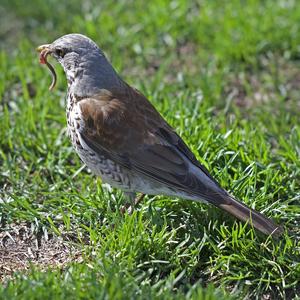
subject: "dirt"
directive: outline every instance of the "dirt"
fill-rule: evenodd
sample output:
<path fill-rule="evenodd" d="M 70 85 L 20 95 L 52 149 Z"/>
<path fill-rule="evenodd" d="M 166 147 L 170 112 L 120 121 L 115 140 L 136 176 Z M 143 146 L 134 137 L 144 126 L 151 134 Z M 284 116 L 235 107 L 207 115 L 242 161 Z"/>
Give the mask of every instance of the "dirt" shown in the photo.
<path fill-rule="evenodd" d="M 231 100 L 241 109 L 247 109 L 262 106 L 270 103 L 270 102 L 275 104 L 281 102 L 286 109 L 293 111 L 300 108 L 298 99 L 300 94 L 300 81 L 299 62 L 294 62 L 288 61 L 282 58 L 277 58 L 276 64 L 274 61 L 260 58 L 260 63 L 261 67 L 260 71 L 254 72 L 249 72 L 233 73 L 229 74 L 227 80 L 228 82 L 224 91 L 224 96 Z"/>
<path fill-rule="evenodd" d="M 62 268 L 71 262 L 82 262 L 82 257 L 80 252 L 69 240 L 54 235 L 47 232 L 46 229 L 37 231 L 32 224 L 23 223 L 19 224 L 11 224 L 0 230 L 0 282 L 10 278 L 15 271 L 27 271 L 31 266 L 37 266 L 42 270 L 50 268 Z"/>

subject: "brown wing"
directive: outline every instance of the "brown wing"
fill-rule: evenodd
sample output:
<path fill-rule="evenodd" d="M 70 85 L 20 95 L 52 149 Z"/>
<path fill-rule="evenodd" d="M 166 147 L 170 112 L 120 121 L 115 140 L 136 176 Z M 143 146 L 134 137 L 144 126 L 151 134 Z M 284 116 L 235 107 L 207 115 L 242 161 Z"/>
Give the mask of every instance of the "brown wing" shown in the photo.
<path fill-rule="evenodd" d="M 81 136 L 87 145 L 97 152 L 101 153 L 105 152 L 108 157 L 122 166 L 142 174 L 150 179 L 158 182 L 171 188 L 180 190 L 198 196 L 201 198 L 218 205 L 225 202 L 224 197 L 225 192 L 211 176 L 205 168 L 199 164 L 195 157 L 183 141 L 160 115 L 146 98 L 136 90 L 128 88 L 124 94 L 120 94 L 114 93 L 104 90 L 95 97 L 81 100 L 79 104 L 86 126 L 81 132 Z M 211 182 L 210 187 L 203 183 L 199 177 L 190 171 L 190 163 L 199 168 L 204 176 Z"/>

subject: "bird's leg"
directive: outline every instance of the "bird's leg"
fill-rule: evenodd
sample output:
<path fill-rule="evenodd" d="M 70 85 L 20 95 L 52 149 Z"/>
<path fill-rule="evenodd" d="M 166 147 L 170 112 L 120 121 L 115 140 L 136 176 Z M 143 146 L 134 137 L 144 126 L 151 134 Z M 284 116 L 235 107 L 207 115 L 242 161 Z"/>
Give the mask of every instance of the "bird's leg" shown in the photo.
<path fill-rule="evenodd" d="M 124 214 L 127 210 L 127 212 L 129 215 L 132 214 L 135 208 L 143 199 L 145 195 L 146 194 L 141 194 L 138 196 L 135 195 L 137 194 L 130 192 L 125 192 L 125 194 L 129 199 L 130 201 L 125 204 L 121 209 L 121 213 Z"/>
<path fill-rule="evenodd" d="M 130 206 L 128 210 L 128 213 L 131 214 L 132 214 L 133 211 L 135 207 L 137 207 L 142 200 L 144 199 L 145 195 L 146 194 L 141 194 L 135 197 L 133 205 Z"/>

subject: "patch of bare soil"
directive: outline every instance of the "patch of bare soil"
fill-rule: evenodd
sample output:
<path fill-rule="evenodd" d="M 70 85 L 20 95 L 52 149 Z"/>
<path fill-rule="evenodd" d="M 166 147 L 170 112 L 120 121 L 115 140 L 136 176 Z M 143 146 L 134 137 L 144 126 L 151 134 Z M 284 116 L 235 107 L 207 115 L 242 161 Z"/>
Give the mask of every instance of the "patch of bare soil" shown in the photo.
<path fill-rule="evenodd" d="M 0 281 L 10 278 L 15 271 L 25 271 L 29 269 L 31 265 L 38 266 L 41 270 L 55 267 L 62 268 L 67 264 L 75 261 L 79 262 L 83 260 L 79 251 L 76 247 L 66 240 L 61 237 L 56 236 L 52 234 L 48 234 L 46 230 L 41 230 L 37 232 L 33 226 L 25 223 L 19 224 L 11 224 L 0 231 Z"/>
<path fill-rule="evenodd" d="M 294 111 L 296 106 L 300 111 L 300 102 L 298 101 L 300 94 L 300 66 L 298 62 L 288 61 L 281 57 L 273 57 L 271 58 L 260 58 L 261 70 L 255 72 L 233 73 L 228 75 L 228 84 L 225 89 L 224 94 L 230 101 L 232 100 L 236 105 L 242 109 L 255 107 L 270 103 L 278 103 L 278 101 L 282 101 L 284 107 Z"/>

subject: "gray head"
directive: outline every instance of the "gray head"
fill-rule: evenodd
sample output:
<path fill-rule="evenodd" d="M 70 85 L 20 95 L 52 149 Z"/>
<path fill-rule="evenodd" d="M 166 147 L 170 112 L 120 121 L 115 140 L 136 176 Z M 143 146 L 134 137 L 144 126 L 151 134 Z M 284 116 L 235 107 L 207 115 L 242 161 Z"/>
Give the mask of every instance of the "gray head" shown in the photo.
<path fill-rule="evenodd" d="M 107 89 L 118 88 L 122 85 L 122 81 L 108 61 L 102 51 L 92 40 L 85 36 L 80 34 L 68 34 L 59 38 L 52 43 L 38 47 L 38 51 L 40 51 L 42 56 L 43 50 L 45 54 L 44 57 L 45 61 L 48 54 L 49 54 L 57 60 L 63 67 L 68 81 L 69 89 L 79 96 L 85 97 L 97 93 L 97 90 L 102 89 Z"/>

